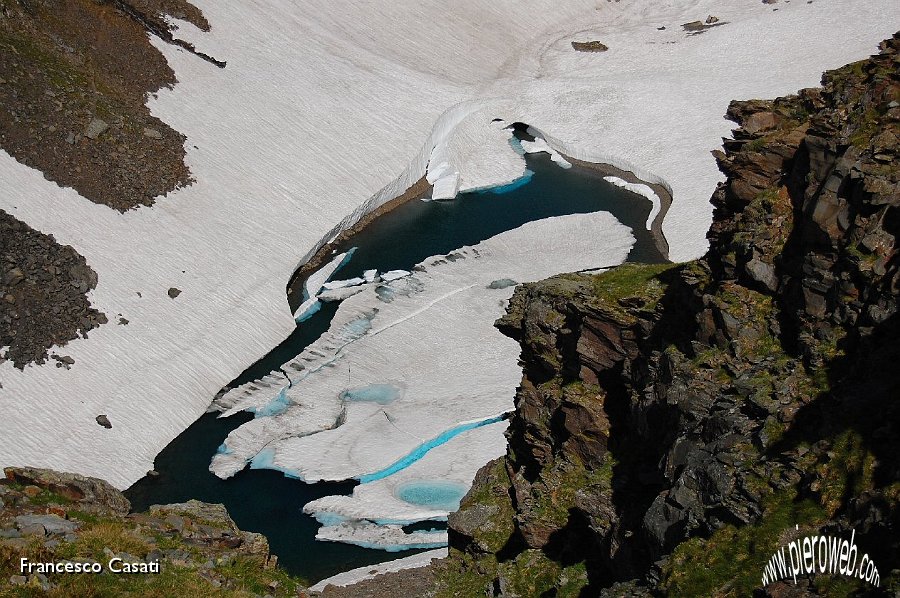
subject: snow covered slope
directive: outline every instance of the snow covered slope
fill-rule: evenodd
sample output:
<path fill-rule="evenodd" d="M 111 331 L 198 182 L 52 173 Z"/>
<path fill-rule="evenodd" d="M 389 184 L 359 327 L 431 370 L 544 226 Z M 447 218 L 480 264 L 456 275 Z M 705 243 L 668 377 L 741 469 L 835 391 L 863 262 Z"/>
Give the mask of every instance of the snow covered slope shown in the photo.
<path fill-rule="evenodd" d="M 456 140 L 489 138 L 490 116 L 532 123 L 556 149 L 577 158 L 612 162 L 671 189 L 675 200 L 663 227 L 676 260 L 701 255 L 711 212 L 707 200 L 719 176 L 709 152 L 731 126 L 721 118 L 729 98 L 773 97 L 816 83 L 822 70 L 871 54 L 877 42 L 900 28 L 900 4 L 893 0 L 825 0 L 771 4 L 725 0 L 625 0 L 621 2 L 533 0 L 262 1 L 220 2 L 197 0 L 213 28 L 207 35 L 182 22 L 179 35 L 229 65 L 221 70 L 173 46 L 160 45 L 181 83 L 150 100 L 153 113 L 186 135 L 187 160 L 197 182 L 144 209 L 122 214 L 92 203 L 0 153 L 0 207 L 82 253 L 100 278 L 90 300 L 114 320 L 120 313 L 131 322 L 127 326 L 105 325 L 63 349 L 76 360 L 71 370 L 42 366 L 15 371 L 9 362 L 0 365 L 0 457 L 3 463 L 46 466 L 100 476 L 123 488 L 144 474 L 161 448 L 201 414 L 220 387 L 287 336 L 294 324 L 285 299 L 285 284 L 294 268 L 322 241 L 424 175 L 430 155 L 467 116 L 475 119 Z M 712 14 L 728 24 L 688 37 L 678 25 Z M 471 148 L 455 142 L 446 144 L 449 162 L 465 170 Z M 570 41 L 600 39 L 611 49 L 595 55 L 573 51 Z M 458 179 L 485 184 L 488 177 L 481 169 Z M 107 431 L 93 421 L 102 412 L 114 425 Z M 509 176 L 514 158 L 496 173 L 499 181 Z M 183 291 L 175 300 L 166 295 L 171 286 Z"/>

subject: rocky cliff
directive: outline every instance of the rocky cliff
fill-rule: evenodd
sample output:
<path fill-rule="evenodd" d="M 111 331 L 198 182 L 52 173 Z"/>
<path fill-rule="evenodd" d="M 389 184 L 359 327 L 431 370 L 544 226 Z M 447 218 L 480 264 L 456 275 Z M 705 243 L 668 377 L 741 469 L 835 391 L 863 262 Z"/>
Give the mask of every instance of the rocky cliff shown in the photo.
<path fill-rule="evenodd" d="M 727 179 L 711 197 L 715 208 L 708 255 L 693 263 L 664 266 L 625 265 L 602 275 L 564 275 L 518 288 L 499 329 L 521 342 L 524 375 L 510 427 L 508 455 L 482 468 L 460 511 L 450 518 L 451 556 L 438 571 L 440 594 L 459 596 L 675 595 L 679 596 L 822 595 L 898 591 L 900 559 L 900 412 L 896 398 L 900 386 L 897 302 L 900 275 L 894 250 L 900 219 L 900 33 L 873 58 L 824 74 L 822 87 L 773 101 L 734 102 L 727 113 L 739 126 L 715 155 Z M 821 530 L 855 536 L 880 571 L 880 589 L 841 576 L 816 576 L 760 588 L 763 568 L 772 553 L 788 540 Z"/>

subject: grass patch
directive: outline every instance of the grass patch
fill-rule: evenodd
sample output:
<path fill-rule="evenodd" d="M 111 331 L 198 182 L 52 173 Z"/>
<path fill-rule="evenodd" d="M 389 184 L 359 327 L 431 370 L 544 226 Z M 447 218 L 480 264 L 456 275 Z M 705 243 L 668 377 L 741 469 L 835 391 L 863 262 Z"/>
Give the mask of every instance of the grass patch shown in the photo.
<path fill-rule="evenodd" d="M 64 90 L 71 87 L 78 88 L 84 88 L 89 86 L 88 79 L 67 59 L 63 57 L 58 53 L 49 51 L 44 45 L 27 36 L 21 35 L 6 31 L 0 31 L 0 48 L 4 48 L 5 60 L 16 57 L 26 63 L 36 71 L 42 73 L 56 90 Z"/>
<path fill-rule="evenodd" d="M 550 471 L 542 474 L 542 482 L 532 486 L 532 494 L 534 501 L 533 515 L 550 527 L 565 527 L 575 502 L 575 496 L 578 491 L 599 494 L 609 492 L 615 460 L 608 451 L 595 469 L 588 469 L 583 464 L 561 461 Z M 572 460 L 576 459 L 575 455 L 569 455 Z"/>
<path fill-rule="evenodd" d="M 467 598 L 479 596 L 489 596 L 493 594 L 493 580 L 497 573 L 497 559 L 492 555 L 476 558 L 470 555 L 451 548 L 448 558 L 436 573 L 437 581 L 437 587 L 436 598 Z"/>
<path fill-rule="evenodd" d="M 827 520 L 827 513 L 819 504 L 809 499 L 796 501 L 796 490 L 786 490 L 771 496 L 766 502 L 763 514 L 757 524 L 739 527 L 728 525 L 716 531 L 708 539 L 694 538 L 680 544 L 674 551 L 663 572 L 662 588 L 673 596 L 702 596 L 741 597 L 753 595 L 754 590 L 760 587 L 764 567 L 773 553 L 785 542 L 785 534 L 793 530 L 795 525 L 816 526 Z"/>
<path fill-rule="evenodd" d="M 499 459 L 492 465 L 491 478 L 491 483 L 473 487 L 461 503 L 460 511 L 477 505 L 486 506 L 495 506 L 499 508 L 498 513 L 491 518 L 491 525 L 484 526 L 479 531 L 476 540 L 491 552 L 497 552 L 501 550 L 515 531 L 514 524 L 515 513 L 508 492 L 511 483 L 503 459 Z"/>
<path fill-rule="evenodd" d="M 633 297 L 642 298 L 645 302 L 643 309 L 654 310 L 666 290 L 666 284 L 658 278 L 663 273 L 677 266 L 676 264 L 644 264 L 626 263 L 591 278 L 591 290 L 593 297 L 599 300 L 602 307 L 610 310 L 629 321 L 634 319 L 626 310 L 619 305 L 618 300 Z"/>
<path fill-rule="evenodd" d="M 437 598 L 467 598 L 493 595 L 494 580 L 502 576 L 509 594 L 524 597 L 553 596 L 557 598 L 577 598 L 589 582 L 584 563 L 578 563 L 565 567 L 549 558 L 540 550 L 531 549 L 523 551 L 513 560 L 498 564 L 493 554 L 479 558 L 451 549 L 449 557 L 437 571 L 438 583 Z"/>
<path fill-rule="evenodd" d="M 556 586 L 560 571 L 560 565 L 546 557 L 541 550 L 530 549 L 522 552 L 512 561 L 500 564 L 499 569 L 514 594 L 522 596 L 541 596 L 548 592 Z"/>
<path fill-rule="evenodd" d="M 849 497 L 857 496 L 874 487 L 873 479 L 876 460 L 874 455 L 868 450 L 861 434 L 853 429 L 848 429 L 838 436 L 828 454 L 829 460 L 818 467 L 817 472 L 821 479 L 819 490 L 823 505 L 830 515 L 834 515 L 844 504 Z"/>
<path fill-rule="evenodd" d="M 294 577 L 277 568 L 269 569 L 264 569 L 259 558 L 247 557 L 238 557 L 216 566 L 217 572 L 225 576 L 231 583 L 232 588 L 239 591 L 248 592 L 259 595 L 272 594 L 295 596 L 298 590 L 306 584 L 305 580 Z"/>
<path fill-rule="evenodd" d="M 67 514 L 69 518 L 75 520 L 79 521 L 83 523 L 87 523 L 92 524 L 97 523 L 101 520 L 97 515 L 83 511 L 79 510 L 67 510 Z"/>
<path fill-rule="evenodd" d="M 179 598 L 194 596 L 230 598 L 266 595 L 279 596 L 296 596 L 306 584 L 305 580 L 292 576 L 278 568 L 264 569 L 261 555 L 230 555 L 227 559 L 217 552 L 207 552 L 185 543 L 182 538 L 156 535 L 152 538 L 141 536 L 141 527 L 126 519 L 111 518 L 73 511 L 69 515 L 83 523 L 74 542 L 63 542 L 51 549 L 44 545 L 44 538 L 33 537 L 23 546 L 0 542 L 0 597 L 98 598 L 103 597 Z M 87 560 L 101 563 L 105 568 L 110 558 L 107 549 L 115 553 L 127 553 L 143 559 L 153 550 L 177 549 L 188 552 L 193 562 L 185 563 L 160 560 L 160 574 L 133 575 L 104 573 L 98 574 L 51 574 L 47 576 L 53 586 L 49 592 L 43 591 L 35 578 L 24 586 L 13 586 L 7 582 L 11 576 L 20 574 L 19 568 L 21 557 L 34 562 L 58 562 L 64 560 Z M 209 561 L 217 565 L 203 567 L 198 564 Z M 218 579 L 218 586 L 211 582 Z"/>
<path fill-rule="evenodd" d="M 101 562 L 109 558 L 104 552 L 104 547 L 116 553 L 125 552 L 132 555 L 143 558 L 150 552 L 151 548 L 148 543 L 134 532 L 133 528 L 121 522 L 105 520 L 92 524 L 88 524 L 79 531 L 77 540 L 65 546 L 65 551 L 72 557 L 77 556 L 93 558 Z"/>
<path fill-rule="evenodd" d="M 25 500 L 34 505 L 46 506 L 49 505 L 68 505 L 74 503 L 71 499 L 46 489 L 41 489 L 40 493 L 33 497 L 31 497 L 24 493 L 26 485 L 19 483 L 10 483 L 5 485 L 15 491 L 23 493 Z"/>
<path fill-rule="evenodd" d="M 767 144 L 769 140 L 764 136 L 752 140 L 744 145 L 743 148 L 746 151 L 753 152 L 757 152 L 764 148 Z"/>

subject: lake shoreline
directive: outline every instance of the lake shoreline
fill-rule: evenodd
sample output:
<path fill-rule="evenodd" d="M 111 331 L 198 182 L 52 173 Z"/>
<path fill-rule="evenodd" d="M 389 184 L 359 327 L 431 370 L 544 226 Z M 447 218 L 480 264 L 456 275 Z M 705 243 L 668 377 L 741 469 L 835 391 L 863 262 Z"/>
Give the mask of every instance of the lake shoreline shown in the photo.
<path fill-rule="evenodd" d="M 423 176 L 410 187 L 400 195 L 390 200 L 363 216 L 352 226 L 343 231 L 333 239 L 324 245 L 304 264 L 297 269 L 291 276 L 287 284 L 287 295 L 292 314 L 302 302 L 302 283 L 310 274 L 320 268 L 328 262 L 333 254 L 334 247 L 346 241 L 368 226 L 377 219 L 409 201 L 420 198 L 431 191 L 432 186 Z"/>

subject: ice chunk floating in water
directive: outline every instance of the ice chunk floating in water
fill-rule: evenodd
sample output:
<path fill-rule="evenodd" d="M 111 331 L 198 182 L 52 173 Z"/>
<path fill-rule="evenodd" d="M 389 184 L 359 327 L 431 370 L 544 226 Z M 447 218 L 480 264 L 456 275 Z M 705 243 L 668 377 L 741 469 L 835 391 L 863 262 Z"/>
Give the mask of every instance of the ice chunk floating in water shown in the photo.
<path fill-rule="evenodd" d="M 349 262 L 356 248 L 351 249 L 334 257 L 327 265 L 321 268 L 309 276 L 304 285 L 303 292 L 304 300 L 295 312 L 294 317 L 298 323 L 305 321 L 319 310 L 321 306 L 317 296 L 324 286 L 337 271 Z"/>
<path fill-rule="evenodd" d="M 447 531 L 435 529 L 425 531 L 405 532 L 400 525 L 378 525 L 372 522 L 362 521 L 322 527 L 317 534 L 316 539 L 326 541 L 343 542 L 367 548 L 384 550 L 390 552 L 398 552 L 412 549 L 437 548 L 447 545 Z"/>
<path fill-rule="evenodd" d="M 406 497 L 418 502 L 429 503 L 427 488 L 422 482 L 437 481 L 444 483 L 442 494 L 446 497 L 452 493 L 452 484 L 464 491 L 470 486 L 481 464 L 505 453 L 505 440 L 506 420 L 464 432 L 449 442 L 437 447 L 408 467 L 386 478 L 354 487 L 350 496 L 330 495 L 311 501 L 304 506 L 304 512 L 327 520 L 334 516 L 343 518 L 346 522 L 369 522 L 381 525 L 408 525 L 412 523 L 426 521 L 444 522 L 455 505 L 455 500 L 437 501 L 442 504 L 417 504 L 400 499 L 400 489 L 415 490 L 417 486 L 426 492 L 410 492 Z"/>
<path fill-rule="evenodd" d="M 381 275 L 381 279 L 385 282 L 390 282 L 410 275 L 410 272 L 403 270 L 390 270 L 392 271 L 385 272 Z"/>
<path fill-rule="evenodd" d="M 286 388 L 282 388 L 281 390 L 271 402 L 260 408 L 251 408 L 247 410 L 254 413 L 255 417 L 270 417 L 284 413 L 293 402 L 286 396 Z"/>

